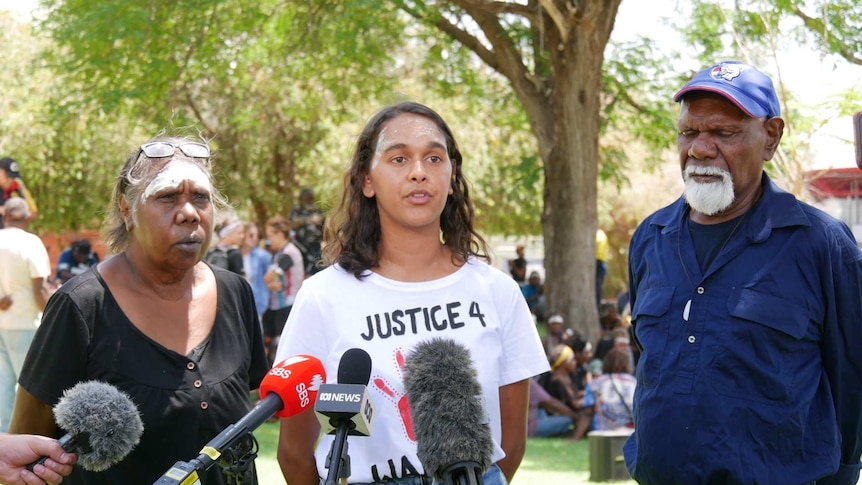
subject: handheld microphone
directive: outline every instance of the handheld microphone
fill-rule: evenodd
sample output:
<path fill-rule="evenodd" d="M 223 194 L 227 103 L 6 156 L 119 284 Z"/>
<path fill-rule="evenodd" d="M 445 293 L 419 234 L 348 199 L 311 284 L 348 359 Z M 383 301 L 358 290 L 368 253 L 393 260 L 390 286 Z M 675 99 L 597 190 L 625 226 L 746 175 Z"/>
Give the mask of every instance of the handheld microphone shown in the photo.
<path fill-rule="evenodd" d="M 363 436 L 370 436 L 373 420 L 373 407 L 368 397 L 366 388 L 371 374 L 371 359 L 368 353 L 358 348 L 352 348 L 345 352 L 339 363 L 337 384 L 325 384 L 320 388 L 314 408 L 317 417 L 325 434 L 334 434 L 335 438 L 327 460 L 328 475 L 324 484 L 334 485 L 337 479 L 349 477 L 349 457 L 346 452 L 346 439 L 348 435 Z"/>
<path fill-rule="evenodd" d="M 417 345 L 405 359 L 404 382 L 417 440 L 417 454 L 426 473 L 445 484 L 480 485 L 484 483 L 482 475 L 491 464 L 493 442 L 479 382 L 467 348 L 451 339 L 436 338 Z"/>
<path fill-rule="evenodd" d="M 316 396 L 319 388 L 325 379 L 325 372 L 322 362 L 313 356 L 299 355 L 287 359 L 274 366 L 263 378 L 259 390 L 261 399 L 256 406 L 237 422 L 229 426 L 202 448 L 198 457 L 188 462 L 179 461 L 161 477 L 154 485 L 180 484 L 185 485 L 200 483 L 198 475 L 212 467 L 226 450 L 230 448 L 272 416 L 287 417 L 295 415 L 310 407 Z"/>
<path fill-rule="evenodd" d="M 78 465 L 89 471 L 98 472 L 106 470 L 122 460 L 138 443 L 143 431 L 143 425 L 137 408 L 129 396 L 112 385 L 97 381 L 81 382 L 66 390 L 53 409 L 55 420 L 58 426 L 68 433 L 57 441 L 65 451 L 78 454 Z M 44 464 L 47 457 L 43 457 L 27 466 L 31 472 L 36 464 Z"/>

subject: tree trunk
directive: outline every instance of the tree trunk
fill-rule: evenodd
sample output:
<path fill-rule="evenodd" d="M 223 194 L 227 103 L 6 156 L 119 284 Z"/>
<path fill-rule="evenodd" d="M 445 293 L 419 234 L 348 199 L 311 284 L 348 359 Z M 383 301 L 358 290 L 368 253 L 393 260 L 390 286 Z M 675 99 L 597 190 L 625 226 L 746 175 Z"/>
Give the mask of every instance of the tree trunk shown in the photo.
<path fill-rule="evenodd" d="M 557 115 L 555 120 L 556 142 L 542 151 L 549 154 L 544 158 L 546 181 L 545 186 L 543 224 L 546 274 L 545 289 L 547 309 L 549 313 L 563 314 L 568 325 L 590 341 L 598 328 L 598 317 L 595 294 L 595 252 L 598 140 L 599 125 L 597 105 L 599 96 L 587 69 L 581 69 L 572 80 L 570 91 L 563 93 L 555 100 Z"/>
<path fill-rule="evenodd" d="M 577 330 L 587 341 L 593 341 L 598 332 L 598 311 L 596 299 L 595 258 L 595 235 L 597 227 L 597 189 L 601 91 L 601 78 L 604 48 L 611 32 L 619 1 L 609 1 L 600 6 L 593 4 L 584 14 L 577 26 L 569 31 L 569 44 L 553 58 L 554 70 L 553 89 L 549 95 L 544 126 L 553 126 L 552 130 L 536 130 L 545 170 L 544 208 L 542 219 L 544 236 L 546 277 L 545 286 L 547 312 L 563 314 L 567 327 Z M 544 137 L 539 131 L 553 134 Z"/>
<path fill-rule="evenodd" d="M 598 316 L 595 285 L 595 238 L 597 218 L 598 139 L 599 135 L 603 54 L 611 33 L 621 0 L 595 0 L 584 2 L 564 0 L 531 0 L 527 3 L 451 0 L 472 17 L 485 36 L 484 42 L 444 17 L 423 17 L 420 11 L 399 2 L 401 8 L 420 19 L 424 19 L 473 51 L 493 69 L 508 78 L 526 113 L 544 164 L 545 183 L 542 222 L 544 236 L 546 277 L 545 284 L 546 313 L 562 313 L 568 325 L 591 342 L 598 330 Z M 522 49 L 516 46 L 500 19 L 501 12 L 518 15 L 530 21 L 534 52 L 546 53 L 548 58 L 525 59 Z M 533 72 L 525 66 L 534 66 Z"/>

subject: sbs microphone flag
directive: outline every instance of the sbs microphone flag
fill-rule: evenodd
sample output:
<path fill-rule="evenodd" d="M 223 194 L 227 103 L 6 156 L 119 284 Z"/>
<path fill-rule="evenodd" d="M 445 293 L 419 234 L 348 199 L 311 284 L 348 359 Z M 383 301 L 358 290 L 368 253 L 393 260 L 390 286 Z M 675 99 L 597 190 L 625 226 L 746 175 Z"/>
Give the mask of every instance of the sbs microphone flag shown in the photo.
<path fill-rule="evenodd" d="M 202 448 L 198 457 L 188 462 L 182 461 L 176 463 L 153 485 L 168 485 L 173 484 L 188 485 L 200 483 L 199 474 L 209 469 L 217 462 L 224 452 L 248 435 L 272 416 L 287 417 L 295 415 L 310 407 L 315 400 L 319 388 L 325 380 L 325 370 L 321 360 L 309 355 L 298 355 L 287 359 L 273 366 L 263 379 L 259 388 L 261 399 L 257 405 L 236 423 L 229 426 Z"/>

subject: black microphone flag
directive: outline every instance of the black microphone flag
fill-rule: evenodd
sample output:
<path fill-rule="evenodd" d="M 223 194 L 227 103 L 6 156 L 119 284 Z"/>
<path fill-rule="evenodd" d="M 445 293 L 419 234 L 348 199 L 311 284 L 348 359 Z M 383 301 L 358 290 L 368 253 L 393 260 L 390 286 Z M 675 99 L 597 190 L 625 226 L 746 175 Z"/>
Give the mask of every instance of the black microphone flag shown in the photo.
<path fill-rule="evenodd" d="M 78 454 L 78 465 L 89 471 L 98 472 L 106 470 L 123 459 L 138 443 L 143 432 L 143 425 L 137 408 L 129 396 L 110 384 L 98 381 L 87 381 L 79 383 L 65 391 L 53 410 L 56 423 L 67 434 L 58 440 L 65 451 Z M 31 470 L 37 464 L 43 464 L 46 458 L 42 458 L 27 466 Z"/>
<path fill-rule="evenodd" d="M 451 339 L 436 338 L 417 345 L 406 357 L 404 382 L 417 441 L 417 453 L 426 473 L 447 484 L 483 484 L 482 474 L 491 464 L 493 442 L 479 382 L 467 348 Z"/>

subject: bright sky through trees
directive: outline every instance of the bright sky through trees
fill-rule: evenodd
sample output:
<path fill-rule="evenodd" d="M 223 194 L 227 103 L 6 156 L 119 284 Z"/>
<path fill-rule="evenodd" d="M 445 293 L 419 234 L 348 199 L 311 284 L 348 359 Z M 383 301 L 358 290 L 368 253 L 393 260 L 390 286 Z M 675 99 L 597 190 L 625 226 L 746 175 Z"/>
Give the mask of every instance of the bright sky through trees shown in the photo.
<path fill-rule="evenodd" d="M 783 80 L 788 89 L 803 104 L 798 108 L 806 114 L 830 119 L 820 131 L 814 134 L 811 141 L 812 157 L 809 168 L 848 167 L 855 166 L 855 157 L 851 116 L 841 116 L 822 109 L 832 96 L 854 86 L 862 88 L 862 67 L 851 65 L 834 55 L 829 55 L 824 59 L 820 59 L 817 53 L 809 48 L 803 47 L 779 54 L 778 65 L 760 66 L 774 77 L 779 68 Z M 655 39 L 661 48 L 685 52 L 685 46 L 681 45 L 680 37 L 672 27 L 670 20 L 679 15 L 675 10 L 676 0 L 657 0 L 653 1 L 623 0 L 616 21 L 612 37 L 612 41 L 621 42 L 643 36 Z M 696 65 L 669 66 L 669 69 L 699 69 Z M 862 110 L 861 104 L 856 111 Z"/>
<path fill-rule="evenodd" d="M 862 67 L 849 65 L 831 55 L 822 60 L 810 49 L 802 48 L 781 54 L 778 61 L 783 79 L 789 89 L 804 104 L 801 108 L 813 114 L 836 93 L 853 86 L 862 86 Z M 657 0 L 653 1 L 623 0 L 611 38 L 616 41 L 631 40 L 638 36 L 650 37 L 659 41 L 662 48 L 683 50 L 678 37 L 668 21 L 677 15 L 675 8 L 676 0 Z M 850 116 L 839 116 L 825 113 L 830 119 L 819 133 L 815 134 L 811 144 L 813 153 L 811 168 L 842 167 L 855 165 L 852 129 L 852 120 Z M 31 11 L 38 5 L 38 0 L 0 0 L 0 10 L 9 10 L 22 19 L 26 19 Z M 682 66 L 669 66 L 669 69 L 697 69 L 694 65 Z M 775 66 L 762 66 L 771 74 L 775 72 Z"/>

